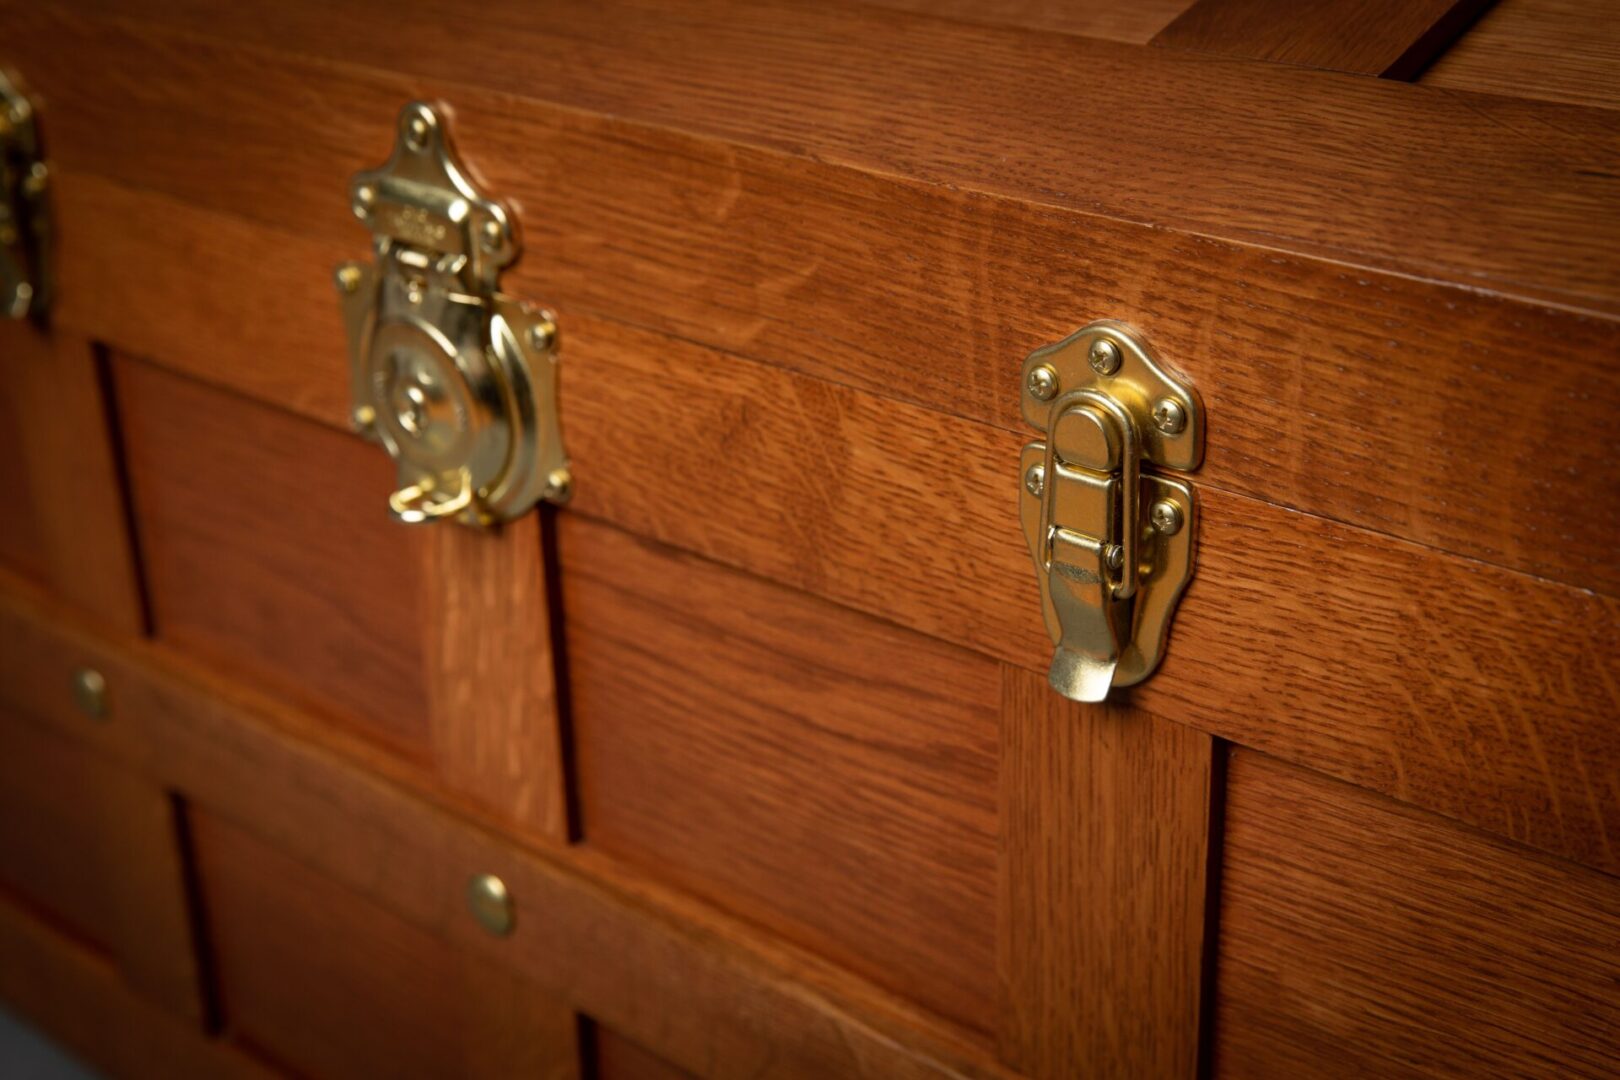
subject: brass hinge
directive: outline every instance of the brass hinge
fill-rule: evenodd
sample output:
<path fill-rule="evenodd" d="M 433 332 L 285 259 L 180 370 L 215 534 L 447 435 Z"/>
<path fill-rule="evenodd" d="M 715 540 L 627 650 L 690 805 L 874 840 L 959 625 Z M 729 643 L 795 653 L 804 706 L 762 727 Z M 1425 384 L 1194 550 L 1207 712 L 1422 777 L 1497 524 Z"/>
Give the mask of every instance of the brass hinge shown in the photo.
<path fill-rule="evenodd" d="M 557 403 L 557 329 L 553 314 L 499 293 L 499 275 L 520 253 L 513 217 L 502 204 L 482 194 L 452 152 L 444 108 L 416 101 L 400 112 L 397 144 L 387 164 L 355 175 L 351 185 L 352 211 L 373 233 L 374 264 L 346 263 L 336 271 L 350 341 L 352 421 L 358 431 L 384 446 L 397 462 L 399 485 L 388 501 L 395 518 L 410 524 L 448 518 L 479 527 L 521 516 L 541 498 L 561 502 L 571 493 L 571 473 L 562 440 Z"/>
<path fill-rule="evenodd" d="M 14 74 L 0 69 L 0 307 L 10 319 L 42 315 L 50 299 L 49 252 L 48 171 L 43 156 L 38 129 L 37 110 Z"/>
<path fill-rule="evenodd" d="M 1153 672 L 1162 658 L 1174 609 L 1192 574 L 1197 507 L 1189 483 L 1143 470 L 1144 464 L 1186 472 L 1197 469 L 1203 457 L 1203 414 L 1195 392 L 1166 371 L 1141 340 L 1122 324 L 1102 320 L 1030 355 L 1023 368 L 1022 416 L 1045 435 L 1022 452 L 1021 520 L 1041 588 L 1045 618 L 1056 648 L 1049 674 L 1050 685 L 1069 699 L 1102 702 L 1111 687 L 1137 684 Z"/>

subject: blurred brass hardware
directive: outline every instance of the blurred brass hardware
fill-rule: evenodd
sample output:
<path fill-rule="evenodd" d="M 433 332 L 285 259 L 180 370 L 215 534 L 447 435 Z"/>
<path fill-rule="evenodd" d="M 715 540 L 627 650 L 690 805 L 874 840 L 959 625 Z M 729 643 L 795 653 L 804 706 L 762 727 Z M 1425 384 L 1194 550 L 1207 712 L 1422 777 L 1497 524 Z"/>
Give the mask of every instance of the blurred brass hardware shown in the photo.
<path fill-rule="evenodd" d="M 467 896 L 469 907 L 475 918 L 484 929 L 495 936 L 509 936 L 513 930 L 515 920 L 512 900 L 504 882 L 497 876 L 487 873 L 474 874 L 468 883 Z"/>
<path fill-rule="evenodd" d="M 75 702 L 82 713 L 89 718 L 99 720 L 105 719 L 108 713 L 107 686 L 104 676 L 97 670 L 90 668 L 79 668 L 73 673 L 72 686 Z"/>
<path fill-rule="evenodd" d="M 398 464 L 398 488 L 387 502 L 399 521 L 413 524 L 448 519 L 480 527 L 519 517 L 542 498 L 562 502 L 571 492 L 571 476 L 557 413 L 557 328 L 552 314 L 499 293 L 499 273 L 520 254 L 513 217 L 505 206 L 481 194 L 454 155 L 447 132 L 448 113 L 441 107 L 416 101 L 401 110 L 395 152 L 385 165 L 352 178 L 352 210 L 374 235 L 374 263 L 344 263 L 335 274 L 351 345 L 351 418 L 357 431 L 385 447 Z"/>
<path fill-rule="evenodd" d="M 1196 510 L 1192 489 L 1185 481 L 1142 471 L 1143 464 L 1184 471 L 1195 471 L 1203 457 L 1203 415 L 1195 392 L 1164 369 L 1143 342 L 1122 324 L 1102 320 L 1030 355 L 1023 369 L 1022 415 L 1045 439 L 1025 446 L 1020 460 L 1020 516 L 1041 589 L 1045 619 L 1056 649 L 1048 679 L 1053 688 L 1068 698 L 1090 702 L 1104 701 L 1110 688 L 1138 684 L 1155 670 L 1162 656 L 1175 607 L 1192 573 Z"/>
<path fill-rule="evenodd" d="M 51 234 L 48 200 L 48 172 L 40 142 L 36 108 L 13 73 L 0 68 L 0 309 L 11 319 L 42 316 L 49 301 L 50 285 L 49 251 Z"/>

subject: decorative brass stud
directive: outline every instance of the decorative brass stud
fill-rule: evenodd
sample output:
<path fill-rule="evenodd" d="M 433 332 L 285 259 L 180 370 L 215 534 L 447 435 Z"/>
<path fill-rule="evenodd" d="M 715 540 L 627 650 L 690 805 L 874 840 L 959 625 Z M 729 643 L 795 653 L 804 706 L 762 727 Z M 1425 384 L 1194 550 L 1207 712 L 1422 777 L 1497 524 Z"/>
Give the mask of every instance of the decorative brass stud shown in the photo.
<path fill-rule="evenodd" d="M 72 687 L 75 701 L 80 711 L 89 718 L 99 720 L 105 719 L 108 711 L 106 680 L 100 671 L 86 667 L 77 669 L 73 674 Z"/>
<path fill-rule="evenodd" d="M 469 881 L 467 891 L 468 905 L 474 917 L 483 928 L 492 935 L 504 937 L 512 933 L 515 920 L 513 904 L 505 883 L 498 876 L 487 873 L 477 873 Z"/>

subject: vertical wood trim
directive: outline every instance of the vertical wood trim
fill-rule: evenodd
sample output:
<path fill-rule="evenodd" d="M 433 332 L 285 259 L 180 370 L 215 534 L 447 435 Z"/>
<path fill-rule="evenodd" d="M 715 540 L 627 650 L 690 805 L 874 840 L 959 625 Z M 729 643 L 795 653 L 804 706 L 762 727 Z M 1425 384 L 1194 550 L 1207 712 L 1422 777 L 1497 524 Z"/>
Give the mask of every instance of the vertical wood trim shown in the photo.
<path fill-rule="evenodd" d="M 20 345 L 6 363 L 7 392 L 15 401 L 35 525 L 44 551 L 50 587 L 58 596 L 121 632 L 140 635 L 146 626 L 111 419 L 98 360 L 90 343 L 59 331 L 48 334 L 32 326 L 8 328 L 7 342 Z"/>
<path fill-rule="evenodd" d="M 1123 707 L 1075 705 L 1050 691 L 1043 676 L 1005 665 L 1002 670 L 1001 781 L 1002 829 L 999 958 L 1003 997 L 997 1041 L 1003 1061 L 1033 1077 L 1192 1077 L 1197 1069 L 1214 762 L 1213 740 L 1203 733 Z"/>
<path fill-rule="evenodd" d="M 491 533 L 445 524 L 424 529 L 423 620 L 435 772 L 446 786 L 474 804 L 530 832 L 559 841 L 566 838 L 565 791 L 547 584 L 543 567 L 540 513 L 532 513 Z"/>

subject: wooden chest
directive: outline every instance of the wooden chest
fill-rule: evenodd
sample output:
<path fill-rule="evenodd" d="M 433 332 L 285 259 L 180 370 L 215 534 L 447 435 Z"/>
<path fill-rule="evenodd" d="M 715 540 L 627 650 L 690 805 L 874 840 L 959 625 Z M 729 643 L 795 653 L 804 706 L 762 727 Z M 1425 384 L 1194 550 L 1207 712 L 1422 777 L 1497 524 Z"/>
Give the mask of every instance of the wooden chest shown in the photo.
<path fill-rule="evenodd" d="M 0 61 L 15 72 L 4 244 L 12 320 L 0 328 L 0 453 L 11 466 L 0 527 L 0 999 L 110 1073 L 135 1076 L 1614 1076 L 1620 1061 L 1620 87 L 1620 6 L 1559 0 L 1157 0 L 483 4 L 0 0 Z"/>

